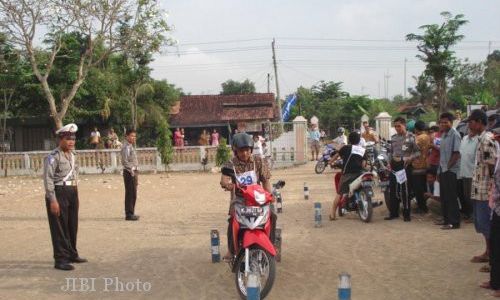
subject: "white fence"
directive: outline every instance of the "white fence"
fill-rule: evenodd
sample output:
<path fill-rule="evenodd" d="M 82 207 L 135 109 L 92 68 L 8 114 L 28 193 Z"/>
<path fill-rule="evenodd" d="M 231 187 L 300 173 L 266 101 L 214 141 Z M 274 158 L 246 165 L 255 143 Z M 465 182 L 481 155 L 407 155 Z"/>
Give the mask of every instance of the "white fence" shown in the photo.
<path fill-rule="evenodd" d="M 36 151 L 34 152 L 14 152 L 0 153 L 0 176 L 25 175 L 41 175 L 43 172 L 43 164 L 45 158 L 51 151 Z M 77 160 L 81 174 L 119 173 L 122 169 L 120 150 L 110 149 L 102 150 L 77 150 Z M 215 166 L 216 147 L 184 147 L 182 148 L 176 148 L 174 152 L 173 162 L 169 165 L 169 169 L 173 171 L 196 171 L 210 168 Z M 138 148 L 137 153 L 140 171 L 164 171 L 165 167 L 161 162 L 160 156 L 156 148 Z M 208 156 L 207 165 L 202 166 L 202 160 L 205 156 L 206 152 Z"/>

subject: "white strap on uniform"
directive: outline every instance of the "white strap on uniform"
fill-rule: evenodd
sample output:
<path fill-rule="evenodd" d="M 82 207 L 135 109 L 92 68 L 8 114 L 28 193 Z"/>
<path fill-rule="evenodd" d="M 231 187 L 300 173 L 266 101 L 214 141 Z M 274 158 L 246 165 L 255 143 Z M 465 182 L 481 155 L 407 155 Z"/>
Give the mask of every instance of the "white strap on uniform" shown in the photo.
<path fill-rule="evenodd" d="M 71 155 L 71 169 L 69 173 L 64 177 L 62 181 L 64 182 L 68 180 L 72 175 L 74 171 L 75 162 L 75 158 L 72 152 Z"/>

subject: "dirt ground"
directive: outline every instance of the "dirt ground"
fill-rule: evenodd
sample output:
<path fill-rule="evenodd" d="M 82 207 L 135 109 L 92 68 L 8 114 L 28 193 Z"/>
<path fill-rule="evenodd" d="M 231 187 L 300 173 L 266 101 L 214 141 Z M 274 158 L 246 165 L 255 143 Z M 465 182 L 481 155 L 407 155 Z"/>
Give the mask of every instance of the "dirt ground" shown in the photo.
<path fill-rule="evenodd" d="M 82 176 L 79 187 L 80 199 L 80 223 L 78 242 L 80 255 L 89 259 L 89 263 L 76 265 L 76 271 L 66 272 L 53 269 L 52 250 L 43 196 L 43 187 L 41 178 L 13 177 L 0 179 L 0 299 L 113 299 L 117 298 L 152 299 L 237 299 L 234 277 L 225 263 L 212 264 L 210 253 L 210 229 L 217 229 L 221 232 L 223 253 L 226 248 L 226 216 L 229 196 L 219 188 L 219 175 L 208 173 L 175 173 L 173 174 L 141 175 L 136 213 L 141 216 L 140 222 L 125 222 L 123 216 L 124 191 L 122 178 L 118 175 Z M 281 178 L 287 182 L 283 190 L 284 212 L 279 215 L 278 225 L 283 228 L 282 262 L 277 265 L 277 279 L 268 299 L 337 299 L 338 274 L 344 270 L 352 275 L 352 299 L 490 299 L 489 292 L 478 287 L 479 283 L 488 279 L 487 274 L 477 272 L 481 265 L 469 263 L 469 259 L 483 250 L 483 241 L 470 224 L 465 224 L 460 230 L 444 231 L 432 224 L 432 217 L 414 217 L 411 223 L 405 223 L 401 220 L 384 221 L 385 206 L 376 208 L 372 224 L 363 224 L 354 213 L 334 222 L 327 221 L 333 195 L 332 172 L 328 170 L 322 175 L 314 174 L 313 163 L 299 167 L 273 171 L 273 182 Z M 316 200 L 321 202 L 323 209 L 323 226 L 315 229 L 313 204 Z M 95 291 L 84 292 L 86 286 L 79 283 L 93 277 Z M 308 182 L 311 192 L 310 200 L 304 200 L 302 191 L 304 182 Z M 76 278 L 75 291 L 65 291 L 67 283 Z"/>

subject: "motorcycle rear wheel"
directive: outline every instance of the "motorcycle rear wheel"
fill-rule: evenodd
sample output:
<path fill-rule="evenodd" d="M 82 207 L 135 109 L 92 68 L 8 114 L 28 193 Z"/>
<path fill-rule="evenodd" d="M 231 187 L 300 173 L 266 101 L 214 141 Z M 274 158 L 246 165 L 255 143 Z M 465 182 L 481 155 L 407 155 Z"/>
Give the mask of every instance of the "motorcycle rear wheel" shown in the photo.
<path fill-rule="evenodd" d="M 370 222 L 372 218 L 373 212 L 373 206 L 371 197 L 368 192 L 369 188 L 364 188 L 359 191 L 359 194 L 360 202 L 358 205 L 358 213 L 360 220 L 366 223 Z"/>
<path fill-rule="evenodd" d="M 276 266 L 275 257 L 273 256 L 265 250 L 258 246 L 255 245 L 250 248 L 250 267 L 253 272 L 257 266 L 260 274 L 259 279 L 261 283 L 260 299 L 264 299 L 268 295 L 272 288 L 275 278 Z M 239 256 L 236 262 L 237 270 L 236 268 L 235 278 L 236 288 L 241 299 L 247 299 L 246 287 L 247 279 L 244 272 L 245 266 L 245 254 Z M 263 276 L 262 272 L 267 273 L 267 276 Z M 263 278 L 265 282 L 262 283 Z M 260 259 L 261 263 L 258 263 Z"/>
<path fill-rule="evenodd" d="M 319 174 L 323 173 L 326 167 L 326 163 L 323 161 L 318 161 L 315 167 L 315 173 L 318 174 Z"/>

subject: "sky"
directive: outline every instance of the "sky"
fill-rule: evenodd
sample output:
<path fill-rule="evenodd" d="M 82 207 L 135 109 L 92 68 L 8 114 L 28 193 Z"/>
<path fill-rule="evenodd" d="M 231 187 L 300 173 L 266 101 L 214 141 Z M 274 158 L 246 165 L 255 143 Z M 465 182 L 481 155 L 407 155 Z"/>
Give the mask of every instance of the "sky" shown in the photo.
<path fill-rule="evenodd" d="M 310 87 L 321 80 L 343 82 L 344 89 L 354 95 L 368 95 L 372 97 L 403 95 L 405 90 L 405 58 L 406 62 L 406 87 L 415 86 L 414 77 L 422 73 L 425 65 L 414 56 L 418 53 L 415 43 L 404 41 L 407 33 L 421 33 L 418 27 L 424 24 L 442 23 L 441 11 L 449 11 L 453 14 L 464 14 L 469 23 L 460 30 L 466 38 L 455 47 L 457 57 L 475 62 L 485 60 L 488 52 L 500 48 L 500 17 L 500 0 L 471 1 L 467 0 L 327 0 L 178 0 L 172 1 L 160 0 L 162 6 L 168 13 L 168 23 L 173 27 L 168 36 L 178 41 L 177 46 L 165 48 L 152 64 L 154 78 L 167 80 L 191 94 L 219 94 L 222 83 L 230 79 L 240 81 L 248 79 L 255 83 L 258 92 L 267 92 L 267 78 L 270 73 L 270 91 L 276 93 L 271 44 L 275 37 L 278 79 L 282 98 L 295 91 L 299 86 Z"/>

